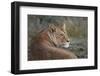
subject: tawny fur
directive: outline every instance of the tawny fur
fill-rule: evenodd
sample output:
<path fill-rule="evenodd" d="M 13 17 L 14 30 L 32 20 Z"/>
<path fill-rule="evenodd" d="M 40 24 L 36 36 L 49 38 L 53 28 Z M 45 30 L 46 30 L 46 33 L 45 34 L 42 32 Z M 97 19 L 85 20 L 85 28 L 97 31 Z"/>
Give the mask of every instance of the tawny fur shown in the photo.
<path fill-rule="evenodd" d="M 48 30 L 43 32 L 42 32 L 37 35 L 31 45 L 30 51 L 31 53 L 31 59 L 29 60 L 44 60 L 59 59 L 73 59 L 77 58 L 75 54 L 67 50 L 65 50 L 61 48 L 59 48 L 53 45 L 51 41 L 49 39 L 48 33 L 47 35 Z"/>

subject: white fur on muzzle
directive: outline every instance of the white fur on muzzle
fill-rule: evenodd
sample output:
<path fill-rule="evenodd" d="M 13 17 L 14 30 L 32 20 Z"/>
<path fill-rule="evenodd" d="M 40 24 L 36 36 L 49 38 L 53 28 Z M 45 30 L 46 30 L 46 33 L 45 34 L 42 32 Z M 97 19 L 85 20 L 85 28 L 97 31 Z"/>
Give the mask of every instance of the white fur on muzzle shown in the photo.
<path fill-rule="evenodd" d="M 70 42 L 67 42 L 63 44 L 62 47 L 64 48 L 68 48 L 70 44 Z"/>

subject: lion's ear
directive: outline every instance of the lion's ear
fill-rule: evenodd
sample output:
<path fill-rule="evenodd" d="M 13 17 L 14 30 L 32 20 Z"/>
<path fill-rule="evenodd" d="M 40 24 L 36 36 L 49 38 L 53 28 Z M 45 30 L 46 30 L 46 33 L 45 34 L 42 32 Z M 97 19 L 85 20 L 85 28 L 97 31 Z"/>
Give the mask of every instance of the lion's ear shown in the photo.
<path fill-rule="evenodd" d="M 65 22 L 61 27 L 62 30 L 66 30 L 66 27 Z"/>
<path fill-rule="evenodd" d="M 52 24 L 50 24 L 49 27 L 49 31 L 52 32 L 56 32 L 56 26 Z"/>

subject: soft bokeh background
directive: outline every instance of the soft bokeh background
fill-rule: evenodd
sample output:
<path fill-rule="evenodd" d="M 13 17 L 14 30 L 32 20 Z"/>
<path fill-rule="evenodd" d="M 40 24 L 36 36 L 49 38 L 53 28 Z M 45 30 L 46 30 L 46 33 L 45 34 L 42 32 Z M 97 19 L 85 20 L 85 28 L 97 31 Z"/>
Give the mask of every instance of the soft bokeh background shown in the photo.
<path fill-rule="evenodd" d="M 50 23 L 61 25 L 62 25 L 64 22 L 66 26 L 66 30 L 68 33 L 68 35 L 70 39 L 71 43 L 69 48 L 68 49 L 73 52 L 79 57 L 77 58 L 87 58 L 88 53 L 87 46 L 88 48 L 87 43 L 88 45 L 87 40 L 87 36 L 88 32 L 87 34 L 88 29 L 87 31 L 88 27 L 88 18 L 86 17 L 75 17 L 71 16 L 73 17 L 69 16 L 71 17 L 67 16 L 51 16 L 35 15 L 28 15 L 28 47 L 31 47 L 30 46 L 31 44 L 31 40 L 36 36 L 34 35 L 38 34 L 38 32 L 48 26 L 48 24 L 52 24 Z M 30 49 L 31 48 L 28 48 L 28 57 L 30 60 Z"/>

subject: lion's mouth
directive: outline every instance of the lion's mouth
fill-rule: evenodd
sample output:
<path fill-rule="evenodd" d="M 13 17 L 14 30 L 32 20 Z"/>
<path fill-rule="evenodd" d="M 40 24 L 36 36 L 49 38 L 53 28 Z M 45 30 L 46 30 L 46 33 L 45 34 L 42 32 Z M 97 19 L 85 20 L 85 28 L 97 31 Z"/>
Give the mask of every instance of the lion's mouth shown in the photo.
<path fill-rule="evenodd" d="M 68 48 L 70 44 L 70 42 L 65 42 L 67 43 L 62 44 L 60 47 L 64 48 Z"/>

